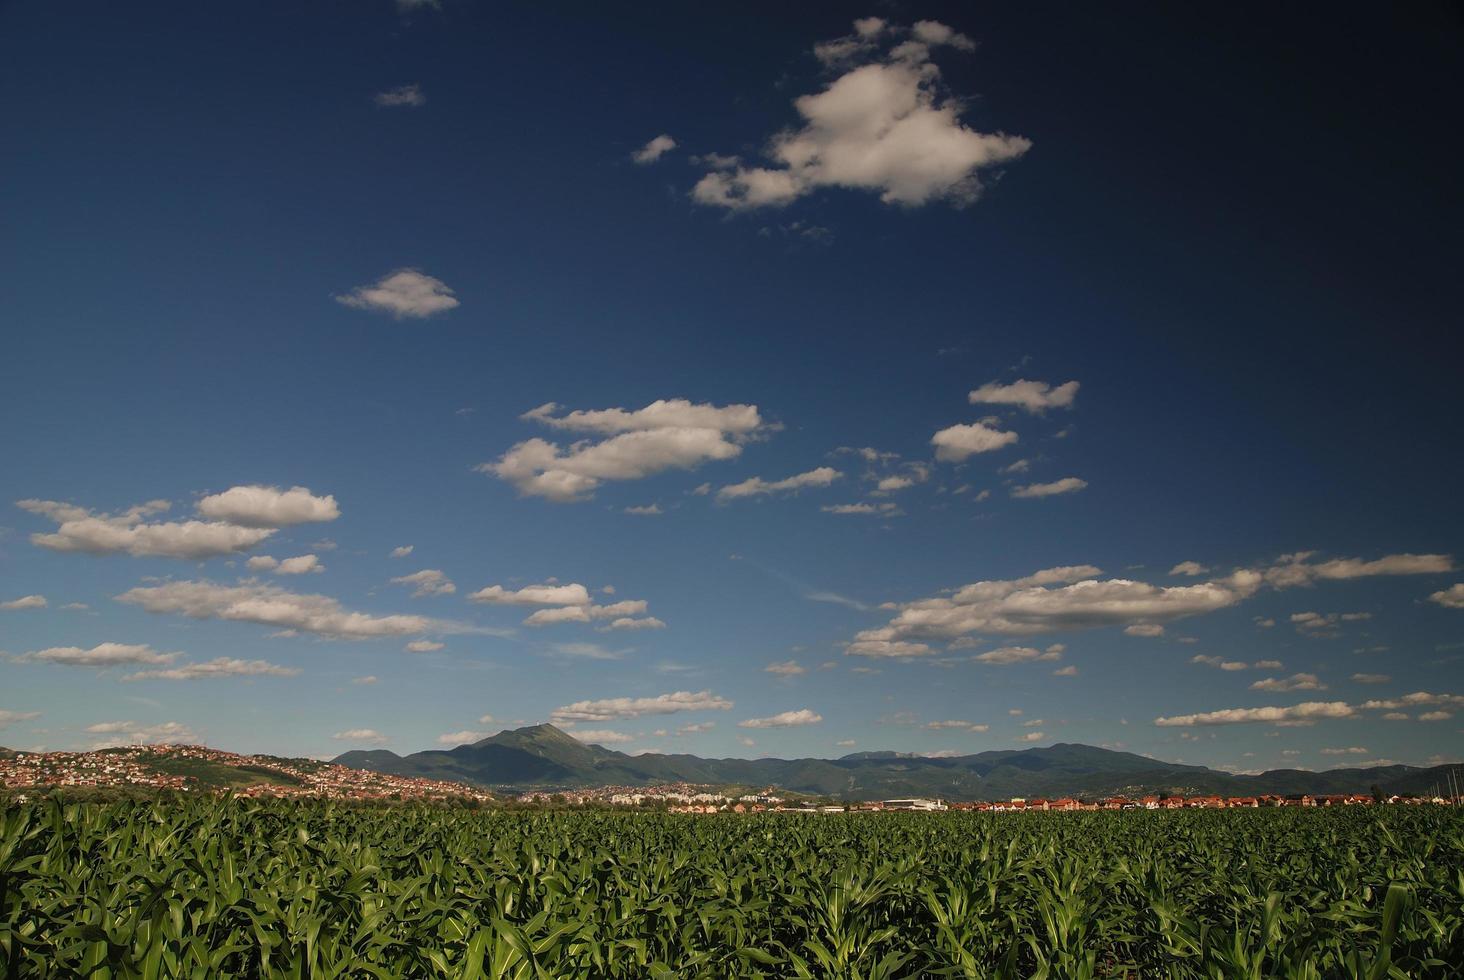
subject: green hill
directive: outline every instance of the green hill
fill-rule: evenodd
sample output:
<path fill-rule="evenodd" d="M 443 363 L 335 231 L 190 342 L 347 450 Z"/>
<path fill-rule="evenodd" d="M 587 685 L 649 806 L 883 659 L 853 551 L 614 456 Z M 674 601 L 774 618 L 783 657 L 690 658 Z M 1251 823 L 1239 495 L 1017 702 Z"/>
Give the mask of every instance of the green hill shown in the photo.
<path fill-rule="evenodd" d="M 1221 793 L 1227 795 L 1367 792 L 1376 784 L 1386 792 L 1423 792 L 1441 780 L 1441 771 L 1402 766 L 1327 771 L 1283 770 L 1243 776 L 1074 743 L 1021 750 L 1001 750 L 949 758 L 931 758 L 895 752 L 859 752 L 836 759 L 709 759 L 691 755 L 644 754 L 635 756 L 581 742 L 552 725 L 545 724 L 501 732 L 472 744 L 402 756 L 383 750 L 347 752 L 334 760 L 338 764 L 394 774 L 452 780 L 485 786 L 523 788 L 578 788 L 613 785 L 641 786 L 680 781 L 723 786 L 774 786 L 797 792 L 860 800 L 932 795 L 953 800 L 1076 795 Z"/>

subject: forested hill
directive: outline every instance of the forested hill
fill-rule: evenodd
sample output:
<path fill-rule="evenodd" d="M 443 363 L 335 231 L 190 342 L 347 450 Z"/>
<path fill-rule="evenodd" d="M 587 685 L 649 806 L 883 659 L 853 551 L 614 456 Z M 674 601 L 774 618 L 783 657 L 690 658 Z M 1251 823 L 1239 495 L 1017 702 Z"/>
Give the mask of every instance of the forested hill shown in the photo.
<path fill-rule="evenodd" d="M 547 723 L 508 731 L 449 750 L 425 751 L 403 756 L 384 750 L 346 752 L 333 761 L 342 765 L 405 776 L 418 776 L 498 787 L 581 787 L 615 785 L 649 785 L 681 781 L 722 786 L 777 787 L 792 791 L 860 800 L 930 795 L 955 800 L 1049 796 L 1154 793 L 1275 794 L 1369 792 L 1374 785 L 1386 792 L 1419 793 L 1444 782 L 1441 771 L 1402 766 L 1324 771 L 1280 770 L 1243 776 L 1080 744 L 1062 743 L 1040 748 L 994 751 L 949 758 L 932 758 L 892 752 L 861 752 L 834 759 L 708 759 L 690 755 L 628 754 L 581 742 Z"/>

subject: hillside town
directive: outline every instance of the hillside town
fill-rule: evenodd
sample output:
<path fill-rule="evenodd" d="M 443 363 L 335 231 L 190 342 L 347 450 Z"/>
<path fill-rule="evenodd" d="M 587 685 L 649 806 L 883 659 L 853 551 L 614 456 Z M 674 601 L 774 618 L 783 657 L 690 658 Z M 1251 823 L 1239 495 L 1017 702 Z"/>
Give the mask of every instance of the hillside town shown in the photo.
<path fill-rule="evenodd" d="M 71 789 L 124 789 L 231 792 L 240 797 L 318 797 L 362 801 L 409 800 L 486 802 L 495 798 L 488 791 L 458 783 L 386 774 L 309 760 L 243 755 L 196 745 L 133 745 L 82 752 L 19 752 L 0 756 L 0 789 L 17 790 L 59 787 Z"/>

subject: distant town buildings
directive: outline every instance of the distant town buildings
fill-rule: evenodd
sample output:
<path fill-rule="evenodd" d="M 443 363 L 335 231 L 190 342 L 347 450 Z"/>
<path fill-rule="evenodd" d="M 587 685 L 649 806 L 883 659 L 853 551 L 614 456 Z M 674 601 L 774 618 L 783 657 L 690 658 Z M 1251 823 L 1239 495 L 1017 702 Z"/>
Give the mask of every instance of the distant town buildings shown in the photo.
<path fill-rule="evenodd" d="M 232 790 L 236 796 L 255 797 L 305 796 L 357 800 L 493 800 L 493 793 L 459 783 L 392 775 L 307 760 L 242 755 L 194 745 L 120 746 L 91 752 L 18 753 L 0 757 L 0 787 L 15 789 L 59 787 L 76 788 L 135 788 L 182 791 Z M 190 763 L 228 767 L 215 772 L 236 771 L 241 778 L 260 777 L 239 785 L 219 786 L 187 772 Z"/>

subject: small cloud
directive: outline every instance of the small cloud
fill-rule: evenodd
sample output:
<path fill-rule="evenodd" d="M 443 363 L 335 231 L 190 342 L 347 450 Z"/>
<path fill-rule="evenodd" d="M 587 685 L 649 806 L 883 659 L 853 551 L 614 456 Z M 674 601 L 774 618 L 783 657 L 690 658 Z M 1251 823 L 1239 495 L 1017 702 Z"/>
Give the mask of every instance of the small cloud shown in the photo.
<path fill-rule="evenodd" d="M 445 644 L 439 642 L 428 640 L 415 640 L 406 644 L 405 651 L 413 653 L 422 653 L 435 652 L 444 649 Z"/>
<path fill-rule="evenodd" d="M 1170 575 L 1181 575 L 1193 577 L 1203 575 L 1209 571 L 1208 567 L 1193 561 L 1184 561 L 1175 565 L 1169 572 Z"/>
<path fill-rule="evenodd" d="M 1351 680 L 1356 683 L 1363 684 L 1382 684 L 1390 682 L 1392 678 L 1390 675 L 1371 673 L 1356 673 L 1351 676 Z"/>
<path fill-rule="evenodd" d="M 335 296 L 337 301 L 348 307 L 389 314 L 395 318 L 426 318 L 458 307 L 460 303 L 453 290 L 440 280 L 412 268 L 401 268 L 390 273 L 371 285 L 358 287 L 349 293 Z"/>
<path fill-rule="evenodd" d="M 576 729 L 570 733 L 574 738 L 583 743 L 590 744 L 621 744 L 635 741 L 635 736 L 630 734 L 608 729 Z"/>
<path fill-rule="evenodd" d="M 771 663 L 764 668 L 765 672 L 785 677 L 797 676 L 807 673 L 806 669 L 794 660 Z"/>
<path fill-rule="evenodd" d="M 474 730 L 463 730 L 455 732 L 447 733 L 438 736 L 436 740 L 438 744 L 456 746 L 474 743 L 488 737 L 492 733 Z"/>
<path fill-rule="evenodd" d="M 667 153 L 676 148 L 677 144 L 676 140 L 669 135 L 663 133 L 651 139 L 643 146 L 631 154 L 631 158 L 635 163 L 643 165 L 654 163 Z"/>
<path fill-rule="evenodd" d="M 739 727 L 745 728 L 764 729 L 805 726 L 819 723 L 823 721 L 823 716 L 807 708 L 787 711 L 768 717 L 747 719 L 738 723 Z"/>
<path fill-rule="evenodd" d="M 633 506 L 628 506 L 623 509 L 623 512 L 630 515 L 647 516 L 661 515 L 663 511 L 658 504 L 654 503 L 649 505 Z"/>
<path fill-rule="evenodd" d="M 419 107 L 427 102 L 419 84 L 414 83 L 380 92 L 373 97 L 375 104 L 381 107 Z"/>
<path fill-rule="evenodd" d="M 1036 483 L 1014 488 L 1011 492 L 1012 497 L 1020 499 L 1038 498 L 1079 492 L 1088 486 L 1087 481 L 1074 477 L 1067 477 L 1048 483 Z"/>
<path fill-rule="evenodd" d="M 366 675 L 353 678 L 350 683 L 354 685 L 372 685 L 378 683 L 378 678 L 374 675 Z"/>
<path fill-rule="evenodd" d="M 414 549 L 414 545 L 405 545 L 394 548 L 389 555 L 393 558 L 402 558 L 411 555 Z"/>
<path fill-rule="evenodd" d="M 381 745 L 389 741 L 389 737 L 373 729 L 367 728 L 359 728 L 341 731 L 333 734 L 331 738 L 335 740 L 351 742 L 360 744 Z"/>
<path fill-rule="evenodd" d="M 43 595 L 31 594 L 10 601 L 0 602 L 0 610 L 21 610 L 45 608 L 49 603 Z"/>

